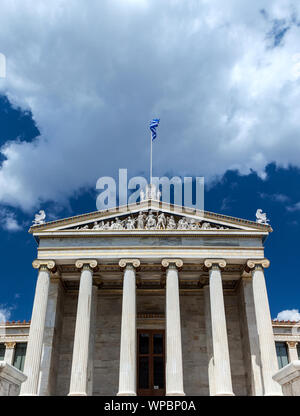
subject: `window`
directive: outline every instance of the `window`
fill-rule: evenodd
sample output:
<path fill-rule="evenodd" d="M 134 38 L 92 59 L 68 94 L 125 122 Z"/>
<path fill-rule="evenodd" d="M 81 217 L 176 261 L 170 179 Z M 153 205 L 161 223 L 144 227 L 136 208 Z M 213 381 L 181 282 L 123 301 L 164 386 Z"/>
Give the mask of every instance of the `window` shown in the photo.
<path fill-rule="evenodd" d="M 298 358 L 300 361 L 300 344 L 298 341 L 297 348 Z"/>
<path fill-rule="evenodd" d="M 25 358 L 26 353 L 27 343 L 17 343 L 15 349 L 14 359 L 13 364 L 15 367 L 21 371 L 23 371 Z"/>
<path fill-rule="evenodd" d="M 5 354 L 5 350 L 6 348 L 4 343 L 0 343 L 0 361 L 3 361 L 4 359 Z"/>
<path fill-rule="evenodd" d="M 164 330 L 138 330 L 137 372 L 137 389 L 138 395 L 147 395 L 153 396 L 164 395 L 165 385 L 165 351 Z"/>
<path fill-rule="evenodd" d="M 288 358 L 288 356 L 286 344 L 285 342 L 275 342 L 276 348 L 276 352 L 278 361 L 278 365 L 279 369 L 280 369 L 285 366 L 289 363 Z"/>

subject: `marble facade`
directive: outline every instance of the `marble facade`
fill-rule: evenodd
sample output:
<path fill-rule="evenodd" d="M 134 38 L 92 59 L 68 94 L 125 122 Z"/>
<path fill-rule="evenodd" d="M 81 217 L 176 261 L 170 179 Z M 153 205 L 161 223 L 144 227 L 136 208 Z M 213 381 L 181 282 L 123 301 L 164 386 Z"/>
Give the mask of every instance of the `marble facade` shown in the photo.
<path fill-rule="evenodd" d="M 33 226 L 30 231 L 38 242 L 38 253 L 33 265 L 38 271 L 38 275 L 24 370 L 27 377 L 21 388 L 21 395 L 137 395 L 138 391 L 137 330 L 164 330 L 165 344 L 164 355 L 165 395 L 282 395 L 281 386 L 272 378 L 278 368 L 264 273 L 270 262 L 264 257 L 264 242 L 272 228 L 268 225 L 212 213 L 194 212 L 188 208 L 168 207 L 157 201 L 142 201 L 138 206 L 93 213 Z"/>

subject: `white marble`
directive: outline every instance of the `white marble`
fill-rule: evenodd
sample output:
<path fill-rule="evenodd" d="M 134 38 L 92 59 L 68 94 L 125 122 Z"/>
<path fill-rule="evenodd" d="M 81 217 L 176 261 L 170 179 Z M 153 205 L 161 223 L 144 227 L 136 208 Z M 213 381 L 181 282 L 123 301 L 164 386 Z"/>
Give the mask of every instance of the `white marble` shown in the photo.
<path fill-rule="evenodd" d="M 214 371 L 215 393 L 216 396 L 233 396 L 230 364 L 228 342 L 226 322 L 224 302 L 222 283 L 222 279 L 220 267 L 225 267 L 226 263 L 224 260 L 215 260 L 205 260 L 205 265 L 209 270 L 209 278 L 210 298 L 211 312 L 212 334 L 214 361 Z"/>
<path fill-rule="evenodd" d="M 210 396 L 214 396 L 215 394 L 214 368 L 213 348 L 212 335 L 211 313 L 210 306 L 210 300 L 209 285 L 204 286 L 205 319 L 206 341 L 208 364 L 209 391 Z"/>
<path fill-rule="evenodd" d="M 299 359 L 298 354 L 297 348 L 298 342 L 292 341 L 287 341 L 288 354 L 289 358 L 289 362 L 296 361 Z"/>
<path fill-rule="evenodd" d="M 59 308 L 58 307 L 58 302 L 60 301 L 61 291 L 62 290 L 60 281 L 58 279 L 50 282 L 47 308 L 43 341 L 43 345 L 40 368 L 38 395 L 43 396 L 48 396 L 52 394 L 53 372 L 55 375 L 57 364 L 55 361 L 54 352 L 56 338 L 55 338 L 58 332 L 58 322 L 57 317 Z"/>
<path fill-rule="evenodd" d="M 98 287 L 95 285 L 93 285 L 92 290 L 92 304 L 91 315 L 90 338 L 89 352 L 88 369 L 87 393 L 88 396 L 92 396 L 93 394 L 94 367 L 94 359 L 95 337 L 95 330 L 97 315 L 97 303 Z"/>
<path fill-rule="evenodd" d="M 6 348 L 5 350 L 5 354 L 4 361 L 6 361 L 8 364 L 13 365 L 14 355 L 15 350 L 16 342 L 8 342 L 4 344 Z"/>
<path fill-rule="evenodd" d="M 166 274 L 166 378 L 166 396 L 184 396 L 183 377 L 182 352 L 181 325 L 180 308 L 178 267 L 182 267 L 182 260 L 166 259 L 162 261 L 162 266 L 167 267 Z"/>
<path fill-rule="evenodd" d="M 90 338 L 92 294 L 93 272 L 92 268 L 96 268 L 97 262 L 95 261 L 76 261 L 76 267 L 81 268 L 81 274 L 77 310 L 75 331 L 73 351 L 71 376 L 69 396 L 85 396 L 89 393 L 87 391 L 88 383 L 88 370 L 90 346 Z"/>
<path fill-rule="evenodd" d="M 249 260 L 247 263 L 248 268 L 252 270 L 252 274 L 253 296 L 255 308 L 256 321 L 259 340 L 264 393 L 265 396 L 273 396 L 282 395 L 282 390 L 279 384 L 275 382 L 272 377 L 278 370 L 278 366 L 275 346 L 271 319 L 268 299 L 264 275 L 263 267 L 269 267 L 269 260 L 263 260 L 257 261 L 255 260 Z"/>
<path fill-rule="evenodd" d="M 259 341 L 257 327 L 256 322 L 254 301 L 253 296 L 252 283 L 251 279 L 247 278 L 241 278 L 242 292 L 242 298 L 244 306 L 245 324 L 244 332 L 246 333 L 249 348 L 245 352 L 245 360 L 250 361 L 249 375 L 251 388 L 251 392 L 252 396 L 263 396 L 263 388 L 261 372 L 261 363 L 260 356 Z"/>
<path fill-rule="evenodd" d="M 124 271 L 123 280 L 122 311 L 120 351 L 119 376 L 119 385 L 118 396 L 136 396 L 136 314 L 136 276 L 135 267 L 138 267 L 140 264 L 139 260 L 128 260 L 124 259 L 119 261 L 120 267 L 125 267 Z"/>
<path fill-rule="evenodd" d="M 55 268 L 55 264 L 53 261 L 43 262 L 37 260 L 33 262 L 33 267 L 39 268 L 39 272 L 37 282 L 30 328 L 24 368 L 24 374 L 26 374 L 27 379 L 22 385 L 20 395 L 37 395 L 38 391 L 39 378 L 41 357 L 42 353 L 44 331 L 50 280 L 50 270 Z"/>

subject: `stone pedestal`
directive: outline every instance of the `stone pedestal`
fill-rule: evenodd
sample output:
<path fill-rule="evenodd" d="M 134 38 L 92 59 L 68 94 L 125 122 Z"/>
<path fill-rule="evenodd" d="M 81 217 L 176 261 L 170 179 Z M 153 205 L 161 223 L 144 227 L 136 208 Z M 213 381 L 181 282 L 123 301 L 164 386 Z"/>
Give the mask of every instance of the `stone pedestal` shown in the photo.
<path fill-rule="evenodd" d="M 253 300 L 254 298 L 255 312 L 260 349 L 260 353 L 264 391 L 264 396 L 275 396 L 282 395 L 282 390 L 279 384 L 274 382 L 272 377 L 278 370 L 278 366 L 273 332 L 268 299 L 264 275 L 263 268 L 269 267 L 269 262 L 266 258 L 261 260 L 248 260 L 247 265 L 247 270 L 251 270 L 252 274 Z"/>
<path fill-rule="evenodd" d="M 97 260 L 78 260 L 75 264 L 77 268 L 81 269 L 80 285 L 79 290 L 77 310 L 73 351 L 71 376 L 69 396 L 87 396 L 88 392 L 88 371 L 89 363 L 90 341 L 91 312 L 92 308 L 92 295 L 93 273 L 93 269 L 97 267 Z"/>
<path fill-rule="evenodd" d="M 139 267 L 140 261 L 136 259 L 123 259 L 118 263 L 123 270 L 124 268 L 123 283 L 122 311 L 121 332 L 120 359 L 119 376 L 119 385 L 118 396 L 136 396 L 136 326 L 136 275 L 135 268 Z"/>
<path fill-rule="evenodd" d="M 182 260 L 176 259 L 164 259 L 162 262 L 163 267 L 166 267 L 166 345 L 166 396 L 184 396 L 183 383 L 182 349 L 180 312 L 179 289 L 178 267 L 182 267 L 183 263 Z"/>
<path fill-rule="evenodd" d="M 213 345 L 214 367 L 214 380 L 215 396 L 233 396 L 231 374 L 226 322 L 221 273 L 220 268 L 226 266 L 225 260 L 213 259 L 207 259 L 204 263 L 205 266 L 209 271 L 210 307 L 211 307 L 212 339 Z"/>
<path fill-rule="evenodd" d="M 11 365 L 4 361 L 0 361 L 0 396 L 18 396 L 20 391 L 20 387 L 22 383 L 26 380 L 27 376 Z"/>
<path fill-rule="evenodd" d="M 295 360 L 287 365 L 281 369 L 273 376 L 273 380 L 279 384 L 282 388 L 283 394 L 285 396 L 300 396 L 300 360 Z"/>
<path fill-rule="evenodd" d="M 28 342 L 24 368 L 24 373 L 27 377 L 27 380 L 22 384 L 21 391 L 21 395 L 37 395 L 38 391 L 39 378 L 41 357 L 42 353 L 44 331 L 49 289 L 50 279 L 50 270 L 55 269 L 55 261 L 45 261 L 35 260 L 33 263 L 33 267 L 39 269 L 33 308 Z"/>

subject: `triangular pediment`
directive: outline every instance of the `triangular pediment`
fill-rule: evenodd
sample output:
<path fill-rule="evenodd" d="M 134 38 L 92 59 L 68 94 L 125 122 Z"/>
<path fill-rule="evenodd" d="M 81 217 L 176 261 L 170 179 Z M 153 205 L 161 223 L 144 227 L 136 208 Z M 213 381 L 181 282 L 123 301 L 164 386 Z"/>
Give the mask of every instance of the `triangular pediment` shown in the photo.
<path fill-rule="evenodd" d="M 204 211 L 198 211 L 188 207 L 182 207 L 153 200 L 149 200 L 136 204 L 128 205 L 90 213 L 32 226 L 29 231 L 34 234 L 48 232 L 70 232 L 79 234 L 83 232 L 112 232 L 155 231 L 192 231 L 205 232 L 217 230 L 221 232 L 224 230 L 231 231 L 237 230 L 270 232 L 272 229 L 269 225 L 261 224 L 255 222 Z"/>

